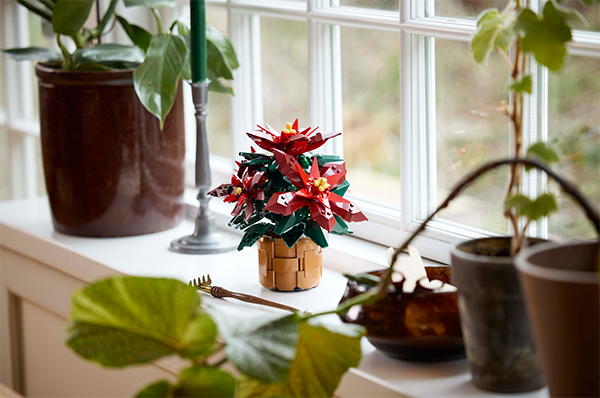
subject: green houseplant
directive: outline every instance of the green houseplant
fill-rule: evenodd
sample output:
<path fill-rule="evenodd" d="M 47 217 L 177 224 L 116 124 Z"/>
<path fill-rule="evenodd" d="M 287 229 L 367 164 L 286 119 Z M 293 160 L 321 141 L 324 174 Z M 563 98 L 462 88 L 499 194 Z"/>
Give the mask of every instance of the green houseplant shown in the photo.
<path fill-rule="evenodd" d="M 144 6 L 156 17 L 157 31 L 153 34 L 115 14 L 119 0 L 113 0 L 95 28 L 85 28 L 94 0 L 19 0 L 21 4 L 52 25 L 60 52 L 42 48 L 3 49 L 3 55 L 13 59 L 44 61 L 36 66 L 40 96 L 40 127 L 46 184 L 56 230 L 69 234 L 87 236 L 126 236 L 160 231 L 177 225 L 183 214 L 185 138 L 181 81 L 190 79 L 189 25 L 184 19 L 164 24 L 156 7 L 175 6 L 175 0 L 124 0 L 125 7 Z M 239 66 L 231 43 L 212 26 L 207 26 L 208 75 L 211 80 L 210 89 L 215 92 L 232 93 L 222 82 L 233 78 L 232 70 Z M 100 44 L 96 40 L 119 23 L 134 45 Z M 74 51 L 69 50 L 68 40 L 75 47 Z"/>
<path fill-rule="evenodd" d="M 327 325 L 318 319 L 321 314 L 265 314 L 249 318 L 237 313 L 227 313 L 211 307 L 200 307 L 200 297 L 194 288 L 172 279 L 129 277 L 118 276 L 96 282 L 73 294 L 69 327 L 66 340 L 68 346 L 84 358 L 106 367 L 116 368 L 150 362 L 162 357 L 175 354 L 191 362 L 178 375 L 178 382 L 173 384 L 165 380 L 158 381 L 144 388 L 138 393 L 137 397 L 225 397 L 290 396 L 297 397 L 332 396 L 342 376 L 349 368 L 358 366 L 361 357 L 360 340 L 364 329 L 354 325 Z M 232 363 L 241 374 L 237 379 L 229 372 L 220 368 L 226 361 Z M 224 351 L 227 358 L 218 360 L 212 356 Z"/>
<path fill-rule="evenodd" d="M 522 193 L 522 178 L 526 165 L 516 162 L 510 164 L 509 184 L 504 202 L 504 212 L 513 232 L 512 237 L 489 238 L 460 243 L 452 251 L 452 282 L 458 289 L 461 320 L 467 354 L 474 383 L 480 388 L 502 392 L 523 392 L 541 388 L 544 383 L 514 264 L 514 256 L 524 248 L 539 243 L 537 239 L 525 238 L 530 223 L 557 210 L 554 194 L 545 193 L 532 200 Z M 485 66 L 491 52 L 498 52 L 510 71 L 510 106 L 505 110 L 510 120 L 514 158 L 519 159 L 528 156 L 549 163 L 558 162 L 558 154 L 544 143 L 535 143 L 525 152 L 523 135 L 525 100 L 532 90 L 531 59 L 553 72 L 560 72 L 567 59 L 567 43 L 572 39 L 571 24 L 584 19 L 577 11 L 564 7 L 554 0 L 546 2 L 538 14 L 531 9 L 529 1 L 516 0 L 510 2 L 504 10 L 491 9 L 483 12 L 478 19 L 477 32 L 472 39 L 471 48 L 475 61 Z"/>

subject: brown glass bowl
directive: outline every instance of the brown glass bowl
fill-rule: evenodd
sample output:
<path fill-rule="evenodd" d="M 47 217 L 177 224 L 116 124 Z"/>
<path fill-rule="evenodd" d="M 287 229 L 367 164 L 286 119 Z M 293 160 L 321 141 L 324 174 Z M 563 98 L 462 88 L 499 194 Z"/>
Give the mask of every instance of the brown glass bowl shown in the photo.
<path fill-rule="evenodd" d="M 341 318 L 344 322 L 362 325 L 367 329 L 367 339 L 379 350 L 386 355 L 403 360 L 432 362 L 459 359 L 465 357 L 464 345 L 461 331 L 456 292 L 437 292 L 420 288 L 411 293 L 403 293 L 400 286 L 396 292 L 388 294 L 386 298 L 374 304 L 353 307 Z M 340 303 L 360 294 L 372 287 L 349 280 L 344 294 Z M 426 267 L 429 279 L 438 279 L 449 284 L 450 266 Z M 379 277 L 385 270 L 368 272 Z"/>

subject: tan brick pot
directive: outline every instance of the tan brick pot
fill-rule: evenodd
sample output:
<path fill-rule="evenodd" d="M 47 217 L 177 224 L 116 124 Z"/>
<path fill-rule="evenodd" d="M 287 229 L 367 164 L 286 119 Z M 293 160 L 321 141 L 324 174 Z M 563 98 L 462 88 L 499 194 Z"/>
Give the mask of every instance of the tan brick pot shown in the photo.
<path fill-rule="evenodd" d="M 264 236 L 258 240 L 259 272 L 259 281 L 261 285 L 269 289 L 283 291 L 289 291 L 309 289 L 318 285 L 322 276 L 323 250 L 308 238 L 303 238 L 290 250 L 281 238 L 274 241 L 269 236 Z"/>

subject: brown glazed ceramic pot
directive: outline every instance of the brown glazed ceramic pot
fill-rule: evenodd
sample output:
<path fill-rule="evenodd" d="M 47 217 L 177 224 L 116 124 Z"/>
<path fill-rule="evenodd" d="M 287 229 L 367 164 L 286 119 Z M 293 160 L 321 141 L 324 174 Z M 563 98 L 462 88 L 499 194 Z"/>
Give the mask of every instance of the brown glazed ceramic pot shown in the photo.
<path fill-rule="evenodd" d="M 518 281 L 513 258 L 510 253 L 510 237 L 496 237 L 466 241 L 452 248 L 451 257 L 452 274 L 451 283 L 457 287 L 462 330 L 473 383 L 478 387 L 490 391 L 510 393 L 533 391 L 542 388 L 544 384 L 541 370 Z M 540 239 L 528 239 L 529 244 L 540 243 Z"/>
<path fill-rule="evenodd" d="M 281 238 L 274 240 L 267 236 L 263 236 L 258 242 L 259 268 L 259 282 L 266 288 L 277 291 L 300 291 L 315 287 L 319 284 L 322 275 L 323 249 L 317 245 L 309 238 L 301 238 L 293 248 L 288 248 Z"/>
<path fill-rule="evenodd" d="M 111 237 L 137 235 L 160 231 L 174 227 L 181 221 L 183 215 L 184 169 L 185 148 L 182 88 L 180 84 L 174 105 L 161 133 L 158 120 L 145 109 L 138 99 L 133 86 L 133 70 L 122 70 L 106 72 L 70 72 L 40 64 L 35 67 L 39 82 L 41 142 L 46 186 L 52 211 L 54 229 L 65 234 L 94 237 Z"/>
<path fill-rule="evenodd" d="M 389 294 L 382 300 L 372 304 L 352 307 L 346 314 L 340 316 L 344 322 L 362 325 L 367 329 L 367 340 L 383 353 L 394 358 L 412 361 L 427 362 L 443 361 L 464 358 L 465 354 L 460 324 L 456 292 L 439 292 L 422 289 L 409 293 L 402 292 L 399 285 L 397 291 Z M 341 303 L 365 292 L 371 287 L 349 280 Z M 437 267 L 425 267 L 429 279 L 438 279 L 444 282 L 449 282 L 450 274 L 450 267 L 441 266 Z M 385 270 L 369 272 L 376 276 L 381 276 Z"/>
<path fill-rule="evenodd" d="M 547 244 L 528 249 L 516 257 L 516 264 L 539 354 L 544 375 L 549 387 L 550 395 L 554 397 L 600 397 L 600 320 L 599 287 L 600 241 L 559 245 Z"/>

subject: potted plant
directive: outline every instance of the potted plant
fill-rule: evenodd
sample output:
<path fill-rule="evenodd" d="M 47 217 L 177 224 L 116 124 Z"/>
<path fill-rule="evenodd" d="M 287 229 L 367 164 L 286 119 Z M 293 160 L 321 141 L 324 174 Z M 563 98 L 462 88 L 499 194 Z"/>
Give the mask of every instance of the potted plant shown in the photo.
<path fill-rule="evenodd" d="M 329 246 L 324 231 L 339 234 L 351 233 L 346 222 L 358 222 L 368 220 L 357 206 L 343 197 L 350 185 L 346 178 L 345 162 L 337 156 L 316 155 L 311 157 L 304 154 L 318 148 L 329 139 L 342 134 L 331 132 L 319 132 L 309 127 L 300 130 L 297 118 L 294 123 L 288 123 L 280 133 L 268 126 L 247 134 L 259 147 L 270 153 L 262 155 L 251 148 L 251 152 L 239 154 L 245 159 L 238 163 L 239 169 L 232 177 L 231 182 L 222 184 L 207 194 L 217 197 L 224 197 L 225 202 L 236 203 L 229 226 L 245 231 L 237 250 L 258 243 L 259 265 L 259 282 L 265 287 L 272 290 L 289 291 L 311 289 L 319 284 L 322 271 L 322 248 Z"/>
<path fill-rule="evenodd" d="M 175 0 L 124 0 L 125 6 L 146 6 L 156 17 L 158 32 L 153 34 L 114 13 L 119 0 L 113 0 L 95 28 L 85 28 L 94 0 L 18 0 L 21 4 L 52 25 L 60 52 L 37 47 L 2 50 L 4 56 L 19 60 L 41 60 L 35 68 L 39 81 L 41 139 L 45 178 L 55 230 L 68 234 L 86 236 L 128 236 L 160 231 L 177 225 L 183 216 L 184 167 L 185 141 L 181 79 L 190 80 L 189 27 L 185 20 L 174 21 L 166 30 L 156 6 L 174 6 Z M 239 67 L 230 41 L 210 25 L 207 29 L 210 89 L 217 92 L 232 93 L 220 80 L 233 78 L 231 70 Z M 98 44 L 97 40 L 118 21 L 127 33 L 134 45 Z M 75 50 L 70 52 L 67 40 L 74 42 Z"/>
<path fill-rule="evenodd" d="M 177 383 L 161 379 L 138 392 L 137 397 L 317 397 L 331 397 L 345 372 L 351 367 L 357 367 L 361 358 L 360 340 L 365 330 L 360 326 L 343 324 L 331 326 L 320 321 L 319 316 L 326 314 L 272 313 L 224 312 L 212 307 L 203 308 L 196 289 L 172 279 L 115 276 L 94 283 L 72 294 L 70 322 L 66 338 L 67 346 L 84 358 L 106 367 L 117 368 L 151 362 L 163 357 L 175 354 L 183 358 L 189 365 L 179 372 Z M 221 367 L 226 361 L 237 368 L 236 376 Z"/>
<path fill-rule="evenodd" d="M 541 388 L 544 384 L 513 262 L 514 257 L 522 248 L 539 243 L 540 240 L 525 237 L 530 222 L 545 216 L 556 210 L 556 202 L 552 193 L 545 193 L 533 200 L 523 194 L 521 189 L 524 166 L 518 162 L 510 164 L 510 177 L 505 199 L 504 213 L 510 224 L 514 236 L 480 239 L 459 244 L 452 249 L 452 282 L 458 289 L 462 327 L 473 381 L 480 388 L 501 392 L 523 392 Z M 491 52 L 497 51 L 509 68 L 511 79 L 510 91 L 511 105 L 507 109 L 512 131 L 513 153 L 515 158 L 524 158 L 523 135 L 524 96 L 531 93 L 530 59 L 533 55 L 537 62 L 554 72 L 560 71 L 565 63 L 567 53 L 566 44 L 571 38 L 571 24 L 583 17 L 577 12 L 561 6 L 554 0 L 547 1 L 539 15 L 529 8 L 529 1 L 511 1 L 504 10 L 491 9 L 483 12 L 477 22 L 478 30 L 471 42 L 471 49 L 475 60 L 484 66 Z M 527 155 L 549 163 L 559 160 L 557 153 L 543 143 L 536 143 L 527 150 Z M 509 47 L 513 55 L 509 56 Z"/>
<path fill-rule="evenodd" d="M 599 285 L 600 241 L 577 242 L 563 245 L 548 244 L 529 249 L 520 253 L 515 260 L 521 284 L 525 295 L 528 312 L 545 378 L 548 384 L 551 397 L 591 397 L 600 395 L 600 384 L 597 379 L 600 372 L 600 348 L 599 344 L 600 328 Z"/>

